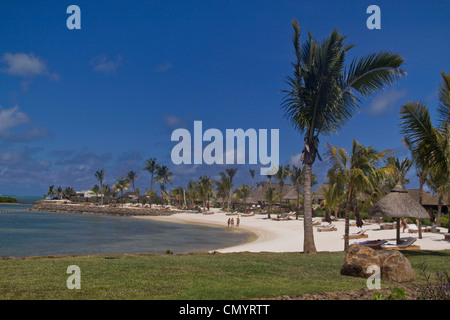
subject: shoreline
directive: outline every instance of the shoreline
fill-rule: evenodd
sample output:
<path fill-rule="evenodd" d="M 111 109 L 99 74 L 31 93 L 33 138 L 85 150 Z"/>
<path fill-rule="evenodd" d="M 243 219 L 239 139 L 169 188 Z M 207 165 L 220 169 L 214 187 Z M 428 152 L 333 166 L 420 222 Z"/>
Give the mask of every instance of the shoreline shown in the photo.
<path fill-rule="evenodd" d="M 267 218 L 267 214 L 256 214 L 252 216 L 247 216 L 240 214 L 240 226 L 227 227 L 227 220 L 232 217 L 236 219 L 239 215 L 229 216 L 226 212 L 216 208 L 211 208 L 211 214 L 203 214 L 195 211 L 177 210 L 170 208 L 161 208 L 153 205 L 151 209 L 133 206 L 102 206 L 94 205 L 70 204 L 52 200 L 52 202 L 44 201 L 34 205 L 29 210 L 52 212 L 90 214 L 127 216 L 140 219 L 148 219 L 173 223 L 192 224 L 223 228 L 235 232 L 244 232 L 249 234 L 248 240 L 241 244 L 209 250 L 210 253 L 259 252 L 303 252 L 304 225 L 301 216 L 297 221 L 294 216 L 285 221 L 276 221 Z M 345 220 L 332 221 L 336 228 L 329 232 L 322 232 L 317 226 L 313 226 L 314 241 L 317 252 L 344 252 L 344 246 Z M 418 239 L 417 233 L 401 232 L 401 238 L 416 237 L 415 245 L 419 245 L 421 250 L 450 250 L 450 241 L 444 239 L 445 228 L 440 228 L 440 232 L 436 233 L 423 232 L 423 239 Z M 350 236 L 364 229 L 368 238 L 356 239 L 350 239 L 350 245 L 361 241 L 383 239 L 395 244 L 396 231 L 391 229 L 382 230 L 379 223 L 372 223 L 366 222 L 361 229 L 355 226 L 350 226 Z M 312 218 L 319 219 L 322 226 L 327 225 L 321 218 Z M 277 217 L 273 213 L 272 218 Z"/>

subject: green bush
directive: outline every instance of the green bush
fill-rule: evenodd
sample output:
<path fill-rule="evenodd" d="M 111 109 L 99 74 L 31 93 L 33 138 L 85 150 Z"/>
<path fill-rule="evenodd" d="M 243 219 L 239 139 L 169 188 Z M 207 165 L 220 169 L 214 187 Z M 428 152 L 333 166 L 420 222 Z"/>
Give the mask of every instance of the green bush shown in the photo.
<path fill-rule="evenodd" d="M 406 300 L 407 296 L 406 291 L 404 288 L 393 288 L 389 296 L 385 296 L 378 292 L 374 292 L 372 298 L 372 300 Z"/>

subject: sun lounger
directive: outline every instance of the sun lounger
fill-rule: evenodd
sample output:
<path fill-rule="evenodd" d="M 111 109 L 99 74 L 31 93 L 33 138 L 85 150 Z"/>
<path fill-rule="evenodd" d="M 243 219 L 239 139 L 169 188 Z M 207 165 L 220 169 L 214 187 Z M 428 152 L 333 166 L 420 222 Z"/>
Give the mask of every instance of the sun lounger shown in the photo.
<path fill-rule="evenodd" d="M 241 217 L 246 217 L 253 216 L 256 214 L 253 212 L 249 212 L 251 213 L 241 214 Z"/>
<path fill-rule="evenodd" d="M 383 248 L 381 249 L 392 250 L 420 250 L 420 246 L 416 245 L 413 245 L 413 243 L 417 240 L 414 238 L 406 238 L 402 243 L 398 244 L 385 244 L 381 246 Z"/>
<path fill-rule="evenodd" d="M 419 232 L 419 228 L 414 224 L 408 224 L 407 226 L 409 234 L 410 233 L 417 233 Z"/>
<path fill-rule="evenodd" d="M 279 216 L 275 217 L 277 218 L 272 218 L 272 220 L 279 221 L 285 221 L 290 220 L 289 216 L 287 215 L 283 215 Z"/>
<path fill-rule="evenodd" d="M 367 230 L 360 230 L 359 232 L 355 233 L 349 235 L 349 239 L 353 239 L 368 238 L 368 236 L 366 233 L 365 235 L 366 231 Z M 345 234 L 344 237 L 345 239 Z"/>
<path fill-rule="evenodd" d="M 444 233 L 444 239 L 449 240 L 450 240 L 450 233 Z"/>
<path fill-rule="evenodd" d="M 395 229 L 396 227 L 396 223 L 384 223 L 386 224 L 381 224 L 380 227 L 382 230 L 392 229 Z"/>
<path fill-rule="evenodd" d="M 312 225 L 314 226 L 318 226 L 321 225 L 321 220 L 319 219 L 315 219 L 312 221 Z"/>
<path fill-rule="evenodd" d="M 370 240 L 362 242 L 358 242 L 355 244 L 357 244 L 369 247 L 376 250 L 381 248 L 382 245 L 388 242 L 387 240 L 383 240 L 377 239 L 379 240 Z"/>
<path fill-rule="evenodd" d="M 322 226 L 318 226 L 317 229 L 318 232 L 333 231 L 337 231 L 337 228 L 332 224 L 328 224 L 330 225 Z"/>

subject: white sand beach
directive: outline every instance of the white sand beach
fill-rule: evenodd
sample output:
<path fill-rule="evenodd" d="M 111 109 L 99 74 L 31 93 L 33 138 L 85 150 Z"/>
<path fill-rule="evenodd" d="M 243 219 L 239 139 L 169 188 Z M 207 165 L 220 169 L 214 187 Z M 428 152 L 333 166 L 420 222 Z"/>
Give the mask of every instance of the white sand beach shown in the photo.
<path fill-rule="evenodd" d="M 218 248 L 214 250 L 221 253 L 234 252 L 303 252 L 303 219 L 296 220 L 294 215 L 289 221 L 279 221 L 269 220 L 266 214 L 257 214 L 253 216 L 240 216 L 240 225 L 236 226 L 237 215 L 230 216 L 218 209 L 212 209 L 213 214 L 209 214 L 181 212 L 168 216 L 135 216 L 140 219 L 150 219 L 178 223 L 184 223 L 201 224 L 221 227 L 230 229 L 230 238 L 234 232 L 249 232 L 254 235 L 248 243 L 226 248 Z M 314 226 L 314 238 L 317 251 L 344 251 L 344 236 L 345 221 L 341 219 L 333 222 L 337 231 L 318 231 L 318 226 Z M 413 237 L 417 239 L 414 244 L 419 246 L 423 250 L 439 250 L 450 249 L 450 241 L 443 238 L 448 229 L 441 227 L 438 233 L 422 232 L 422 239 L 418 239 L 418 233 L 401 232 L 401 238 Z M 350 239 L 350 244 L 363 241 L 380 239 L 387 240 L 391 243 L 395 243 L 396 229 L 381 230 L 379 223 L 371 223 L 359 228 L 355 226 L 350 226 L 350 235 L 364 229 L 369 238 L 355 239 Z M 227 228 L 227 220 L 232 217 L 235 221 L 234 227 Z M 328 225 L 328 222 L 321 222 L 322 225 Z M 277 217 L 273 213 L 272 218 Z"/>

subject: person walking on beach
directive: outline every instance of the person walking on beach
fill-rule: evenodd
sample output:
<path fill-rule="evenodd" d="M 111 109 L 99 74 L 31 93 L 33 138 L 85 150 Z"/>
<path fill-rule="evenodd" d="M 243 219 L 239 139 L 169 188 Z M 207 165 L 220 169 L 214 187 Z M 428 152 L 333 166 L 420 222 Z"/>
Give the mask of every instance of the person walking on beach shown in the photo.
<path fill-rule="evenodd" d="M 236 227 L 239 227 L 240 220 L 239 215 L 236 220 Z"/>
<path fill-rule="evenodd" d="M 229 218 L 228 221 L 228 227 L 230 227 L 231 222 L 231 218 Z"/>
<path fill-rule="evenodd" d="M 234 227 L 234 218 L 231 218 L 231 227 Z"/>

